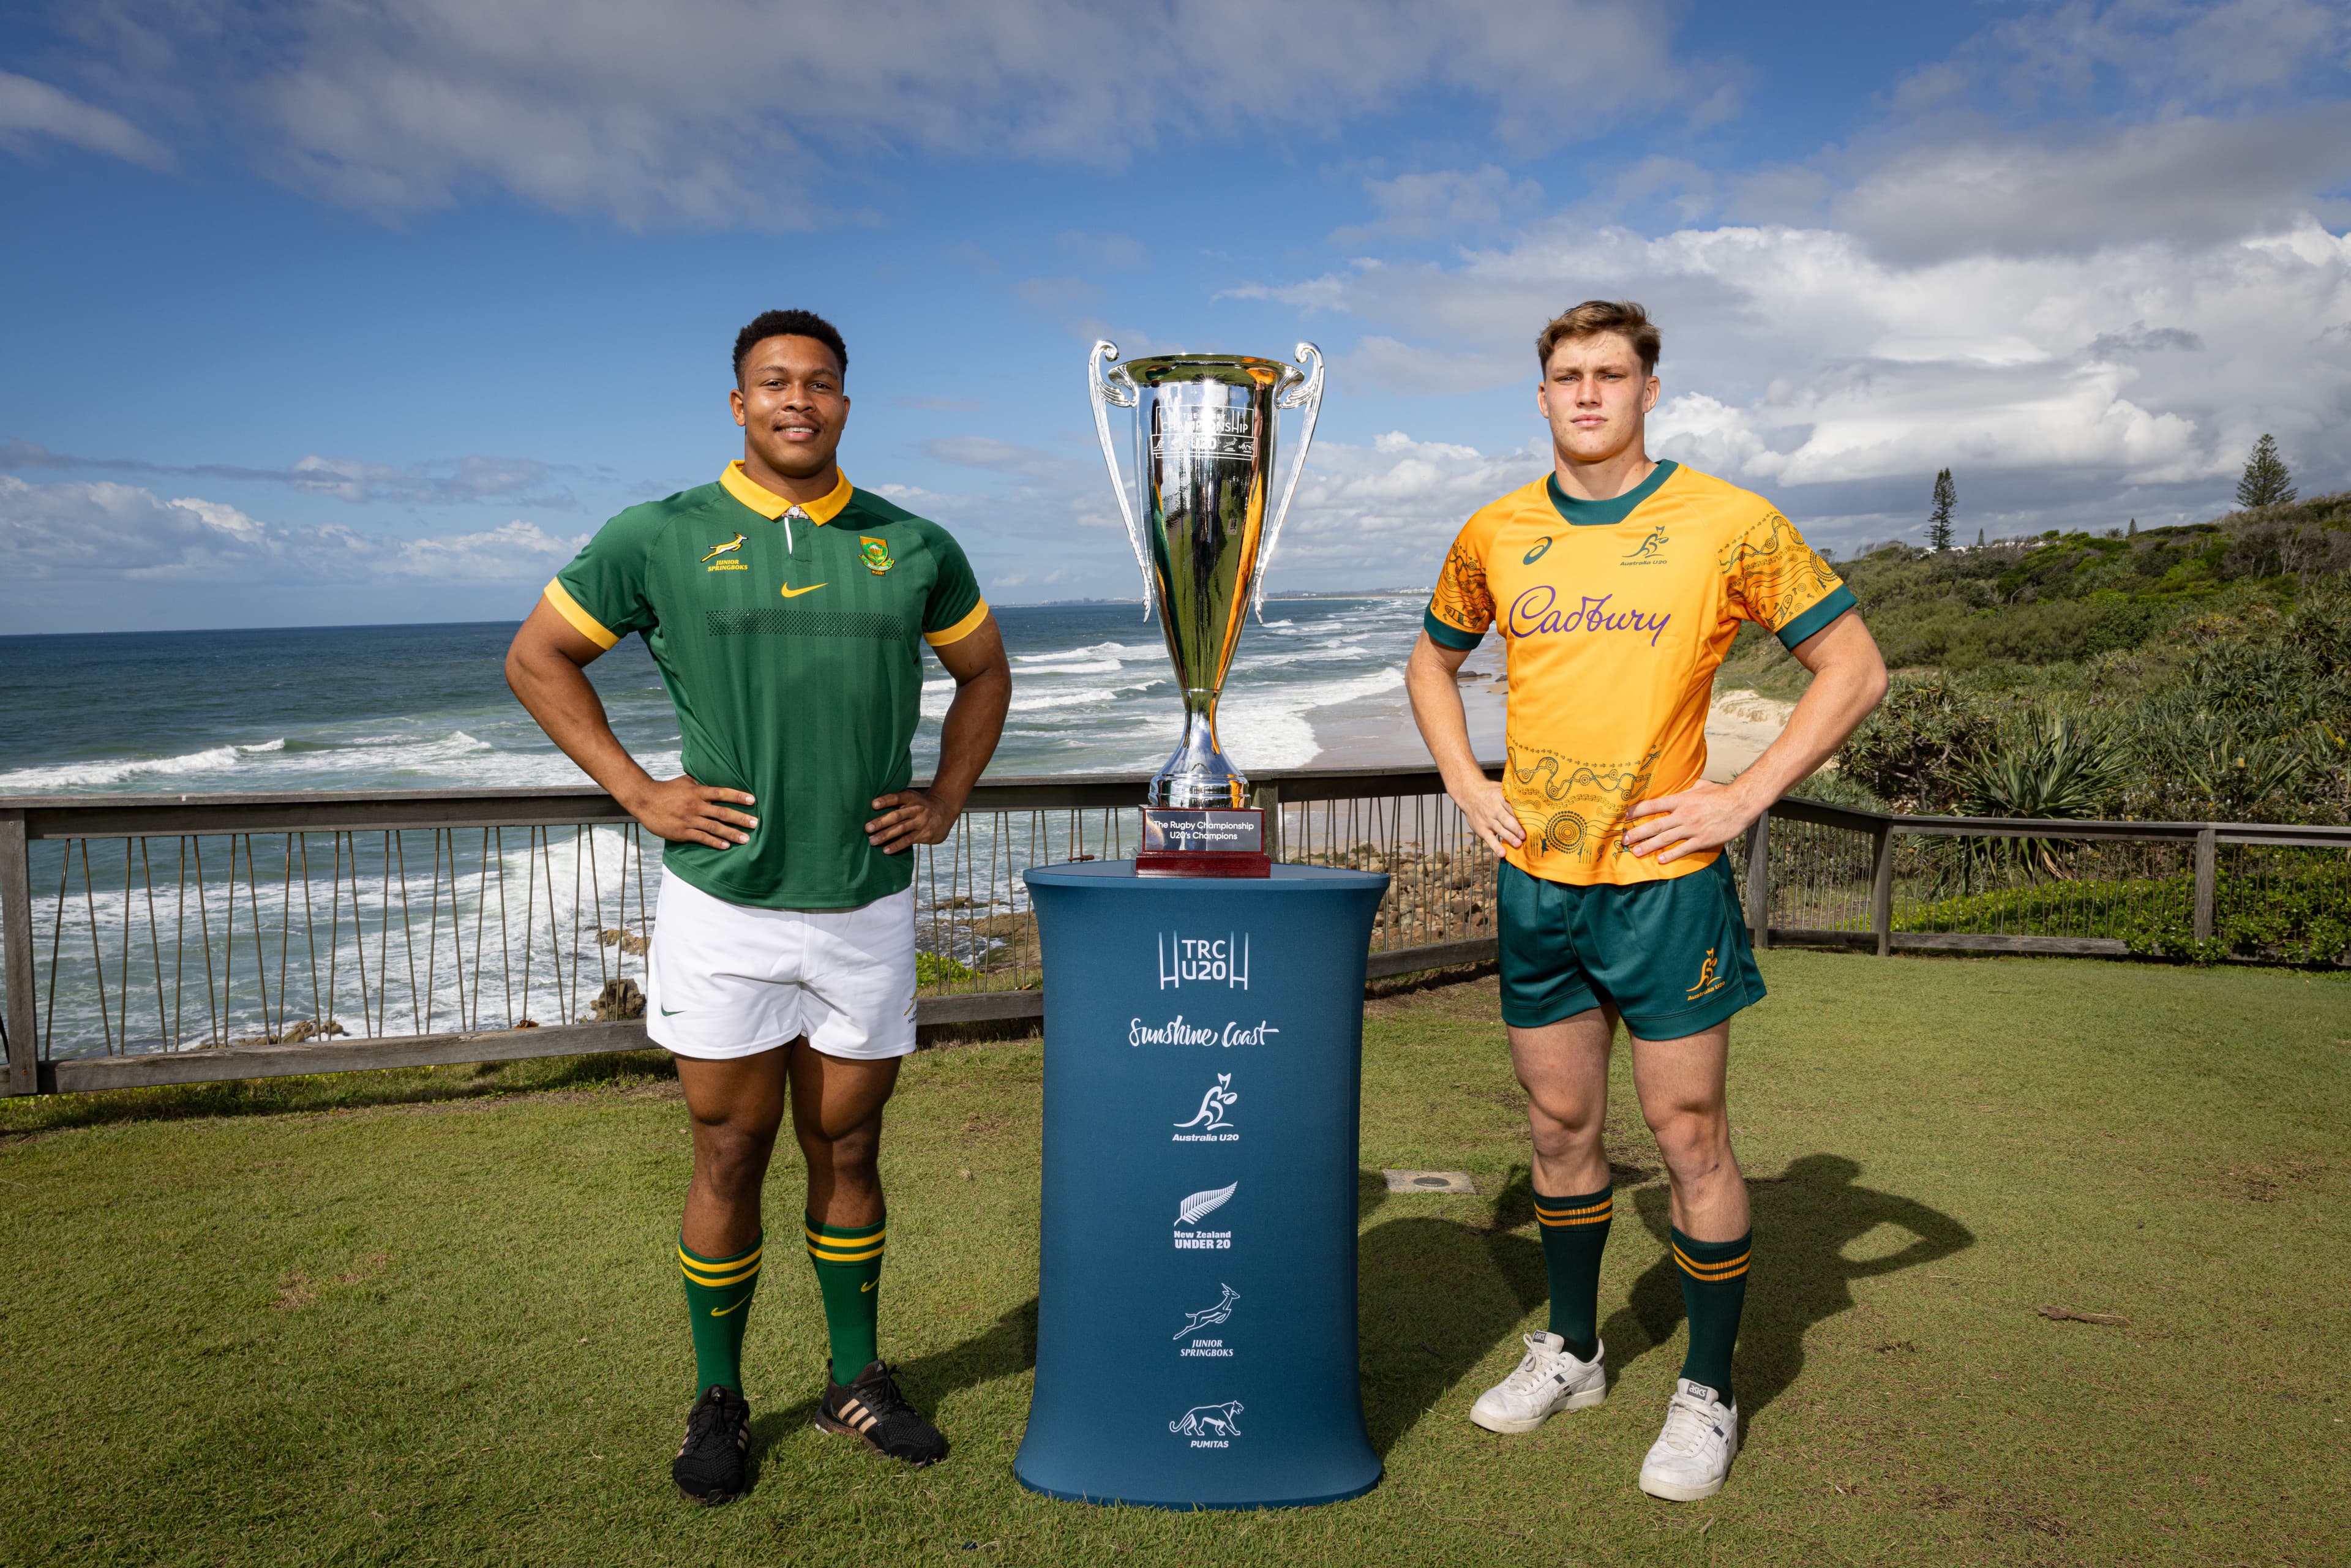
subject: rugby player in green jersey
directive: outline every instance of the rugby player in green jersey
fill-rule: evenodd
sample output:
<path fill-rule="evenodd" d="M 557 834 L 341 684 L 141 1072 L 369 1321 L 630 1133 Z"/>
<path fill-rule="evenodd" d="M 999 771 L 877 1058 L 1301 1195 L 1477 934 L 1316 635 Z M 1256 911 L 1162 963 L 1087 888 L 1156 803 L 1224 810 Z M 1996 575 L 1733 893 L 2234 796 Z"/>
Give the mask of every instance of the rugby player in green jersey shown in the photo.
<path fill-rule="evenodd" d="M 877 1158 L 884 1105 L 916 1035 L 912 845 L 944 841 L 998 742 L 1010 698 L 1010 673 L 999 633 L 962 550 L 943 528 L 848 482 L 835 460 L 850 408 L 843 340 L 822 318 L 799 310 L 763 313 L 737 337 L 731 409 L 745 434 L 743 455 L 713 483 L 621 512 L 546 589 L 507 655 L 508 685 L 557 745 L 667 845 L 647 975 L 647 1033 L 674 1055 L 690 1116 L 694 1162 L 677 1249 L 697 1365 L 696 1394 L 672 1478 L 688 1498 L 723 1503 L 745 1488 L 749 1418 L 740 1369 L 744 1329 L 763 1259 L 762 1181 L 788 1104 L 808 1169 L 804 1232 L 828 1322 L 830 1364 L 816 1423 L 918 1467 L 945 1457 L 946 1440 L 901 1392 L 876 1343 L 878 1281 L 886 1233 Z M 682 733 L 682 775 L 655 780 L 621 746 L 582 668 L 632 631 L 643 637 L 674 700 Z M 931 785 L 910 788 L 925 643 L 956 682 Z"/>

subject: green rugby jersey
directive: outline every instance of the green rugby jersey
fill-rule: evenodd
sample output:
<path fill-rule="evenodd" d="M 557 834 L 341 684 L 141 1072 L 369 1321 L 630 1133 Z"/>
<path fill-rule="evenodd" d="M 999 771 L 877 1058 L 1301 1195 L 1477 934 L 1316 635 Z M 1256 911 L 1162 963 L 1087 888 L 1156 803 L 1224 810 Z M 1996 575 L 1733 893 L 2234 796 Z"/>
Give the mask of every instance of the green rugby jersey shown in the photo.
<path fill-rule="evenodd" d="M 923 676 L 920 643 L 944 647 L 976 632 L 989 613 L 964 552 L 944 529 L 841 479 L 821 500 L 796 506 L 748 479 L 738 459 L 714 483 L 622 511 L 545 589 L 547 601 L 581 633 L 606 649 L 632 631 L 642 635 L 661 672 L 681 723 L 684 769 L 702 783 L 751 792 L 759 823 L 747 841 L 724 850 L 688 841 L 666 844 L 664 864 L 699 890 L 737 904 L 790 909 L 855 908 L 910 885 L 913 853 L 883 854 L 863 833 L 876 797 L 908 787 Z"/>

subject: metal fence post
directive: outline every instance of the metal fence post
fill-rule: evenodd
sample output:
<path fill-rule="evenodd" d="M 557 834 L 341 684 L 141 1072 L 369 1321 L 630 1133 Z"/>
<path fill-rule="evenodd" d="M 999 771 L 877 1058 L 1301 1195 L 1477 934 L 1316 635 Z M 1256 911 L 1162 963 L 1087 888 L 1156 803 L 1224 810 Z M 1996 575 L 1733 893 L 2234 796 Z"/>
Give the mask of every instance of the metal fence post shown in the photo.
<path fill-rule="evenodd" d="M 2217 828 L 2206 823 L 2197 833 L 2194 861 L 2193 932 L 2195 940 L 2200 943 L 2212 940 L 2215 925 L 2217 865 Z"/>
<path fill-rule="evenodd" d="M 1886 821 L 1876 828 L 1872 922 L 1878 956 L 1890 955 L 1893 855 L 1893 823 Z"/>
<path fill-rule="evenodd" d="M 1250 792 L 1249 805 L 1264 813 L 1264 850 L 1273 860 L 1281 860 L 1281 800 L 1280 785 L 1271 783 L 1256 785 Z"/>
<path fill-rule="evenodd" d="M 1756 818 L 1751 827 L 1748 858 L 1746 894 L 1748 920 L 1752 946 L 1758 949 L 1769 948 L 1770 944 L 1768 921 L 1770 905 L 1768 855 L 1771 812 L 1767 810 Z"/>
<path fill-rule="evenodd" d="M 36 1094 L 38 1086 L 34 981 L 35 973 L 27 837 L 24 811 L 0 811 L 0 949 L 4 949 L 6 990 L 7 1094 Z"/>

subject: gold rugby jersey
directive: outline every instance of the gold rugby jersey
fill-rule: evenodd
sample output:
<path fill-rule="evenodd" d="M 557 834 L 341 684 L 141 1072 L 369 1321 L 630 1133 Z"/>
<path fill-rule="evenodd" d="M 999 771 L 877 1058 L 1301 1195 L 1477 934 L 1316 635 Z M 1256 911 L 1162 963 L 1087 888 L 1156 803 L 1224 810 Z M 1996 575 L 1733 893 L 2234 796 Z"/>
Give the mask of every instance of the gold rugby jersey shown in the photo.
<path fill-rule="evenodd" d="M 1791 649 L 1855 606 L 1853 594 L 1769 500 L 1667 460 L 1626 496 L 1596 503 L 1566 497 L 1549 475 L 1480 508 L 1456 536 L 1424 620 L 1427 634 L 1442 646 L 1466 652 L 1496 626 L 1505 640 L 1508 686 L 1506 795 L 1528 835 L 1506 858 L 1530 874 L 1567 884 L 1635 883 L 1687 875 L 1711 864 L 1719 852 L 1688 854 L 1663 865 L 1624 846 L 1627 812 L 1637 801 L 1682 790 L 1701 779 L 1707 759 L 1705 727 L 1714 674 L 1745 620 L 1765 624 Z"/>

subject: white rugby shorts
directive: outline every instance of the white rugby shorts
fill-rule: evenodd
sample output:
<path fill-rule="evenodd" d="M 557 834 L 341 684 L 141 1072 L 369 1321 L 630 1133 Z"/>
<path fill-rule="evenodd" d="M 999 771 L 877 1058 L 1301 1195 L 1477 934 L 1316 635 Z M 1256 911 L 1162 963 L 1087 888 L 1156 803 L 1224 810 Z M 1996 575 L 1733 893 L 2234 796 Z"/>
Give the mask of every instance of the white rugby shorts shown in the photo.
<path fill-rule="evenodd" d="M 646 1022 L 652 1041 L 677 1054 L 700 1059 L 732 1059 L 774 1050 L 805 1034 L 813 1049 L 831 1056 L 877 1061 L 914 1051 L 916 967 L 912 887 L 856 908 L 834 911 L 782 910 L 734 904 L 698 889 L 664 868 L 648 962 Z"/>

